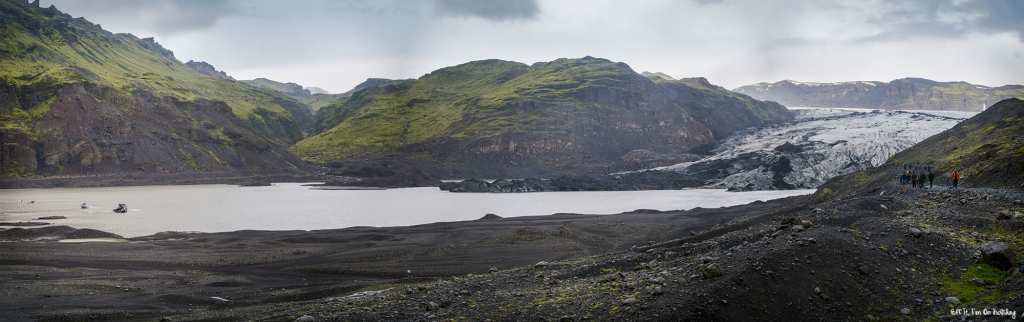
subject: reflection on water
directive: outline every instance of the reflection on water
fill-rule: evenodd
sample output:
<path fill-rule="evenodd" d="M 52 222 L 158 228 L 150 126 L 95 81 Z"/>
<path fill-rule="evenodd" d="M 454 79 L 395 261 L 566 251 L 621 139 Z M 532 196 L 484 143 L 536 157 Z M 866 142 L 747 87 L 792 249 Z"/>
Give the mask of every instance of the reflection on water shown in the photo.
<path fill-rule="evenodd" d="M 707 189 L 615 192 L 556 192 L 534 193 L 450 193 L 434 188 L 412 188 L 381 190 L 315 190 L 298 183 L 277 183 L 268 187 L 239 187 L 226 185 L 151 186 L 133 187 L 30 189 L 0 190 L 0 221 L 28 221 L 47 216 L 65 216 L 69 219 L 45 220 L 55 224 L 97 229 L 129 237 L 148 235 L 163 231 L 190 231 L 217 232 L 241 230 L 308 230 L 341 228 L 357 226 L 403 226 L 446 221 L 476 220 L 488 213 L 509 217 L 562 213 L 611 214 L 640 209 L 674 210 L 698 207 L 713 208 L 810 193 L 814 190 L 742 192 L 736 193 Z M 127 213 L 112 212 L 122 202 L 131 210 Z M 81 209 L 82 202 L 94 208 Z M 35 204 L 18 204 L 18 199 Z"/>

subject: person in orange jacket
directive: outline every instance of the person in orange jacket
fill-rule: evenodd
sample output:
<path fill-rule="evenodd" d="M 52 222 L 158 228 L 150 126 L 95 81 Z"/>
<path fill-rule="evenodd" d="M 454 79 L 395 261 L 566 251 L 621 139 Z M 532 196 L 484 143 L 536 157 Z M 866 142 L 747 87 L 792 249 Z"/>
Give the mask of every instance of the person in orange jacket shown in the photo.
<path fill-rule="evenodd" d="M 953 184 L 953 188 L 956 189 L 958 185 L 959 179 L 960 181 L 961 176 L 958 170 L 958 168 L 954 168 L 953 173 L 952 171 L 951 177 Z"/>

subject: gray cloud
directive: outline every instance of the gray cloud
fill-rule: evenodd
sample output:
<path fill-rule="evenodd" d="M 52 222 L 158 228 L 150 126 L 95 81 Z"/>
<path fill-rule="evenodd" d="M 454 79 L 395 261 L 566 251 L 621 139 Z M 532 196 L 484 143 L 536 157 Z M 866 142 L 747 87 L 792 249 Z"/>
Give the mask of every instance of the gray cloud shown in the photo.
<path fill-rule="evenodd" d="M 724 0 L 697 0 L 697 3 L 701 5 L 707 5 L 724 3 L 726 1 Z"/>
<path fill-rule="evenodd" d="M 895 2 L 886 3 L 881 9 L 881 14 L 871 18 L 866 22 L 884 29 L 877 34 L 859 39 L 858 42 L 888 41 L 900 41 L 917 38 L 961 38 L 972 33 L 994 34 L 1005 33 L 1016 34 L 1020 42 L 1024 43 L 1024 2 L 1013 0 L 969 0 L 961 2 L 950 0 L 917 0 L 913 1 Z"/>
<path fill-rule="evenodd" d="M 171 35 L 210 28 L 223 18 L 244 13 L 244 9 L 241 4 L 231 0 L 148 0 L 144 1 L 130 0 L 61 0 L 47 1 L 42 2 L 52 2 L 59 9 L 75 16 L 83 16 L 91 20 L 115 20 L 124 25 L 119 27 L 136 28 L 142 28 L 161 35 Z M 104 19 L 104 18 L 116 17 L 116 19 Z"/>
<path fill-rule="evenodd" d="M 434 12 L 441 16 L 446 16 L 466 18 L 480 18 L 496 22 L 523 20 L 535 20 L 540 13 L 540 9 L 535 0 L 436 0 L 434 4 Z"/>

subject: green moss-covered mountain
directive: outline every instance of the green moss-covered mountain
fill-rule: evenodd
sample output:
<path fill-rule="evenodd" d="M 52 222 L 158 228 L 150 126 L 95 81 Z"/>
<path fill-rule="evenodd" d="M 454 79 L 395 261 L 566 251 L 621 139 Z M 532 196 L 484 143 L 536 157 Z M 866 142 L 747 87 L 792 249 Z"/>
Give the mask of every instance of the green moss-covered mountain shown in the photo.
<path fill-rule="evenodd" d="M 306 107 L 276 91 L 261 89 L 220 76 L 204 75 L 175 59 L 172 52 L 163 48 L 151 38 L 140 39 L 128 34 L 112 34 L 82 18 L 74 18 L 53 8 L 38 8 L 20 0 L 0 0 L 0 133 L 2 174 L 18 176 L 95 174 L 134 172 L 174 173 L 186 172 L 279 170 L 293 168 L 300 161 L 281 147 L 301 140 L 314 120 Z"/>
<path fill-rule="evenodd" d="M 1024 85 L 1009 85 L 997 87 L 990 87 L 961 82 L 939 82 L 918 78 L 902 78 L 890 82 L 864 81 L 835 83 L 806 83 L 787 80 L 774 83 L 761 83 L 739 87 L 733 90 L 758 99 L 775 101 L 787 106 L 830 107 L 883 109 L 979 111 L 1001 100 L 1009 98 L 1024 98 Z"/>
<path fill-rule="evenodd" d="M 352 89 L 343 93 L 333 94 L 315 93 L 301 100 L 301 102 L 307 105 L 315 113 L 319 112 L 320 109 L 326 106 L 341 100 L 346 100 L 354 94 L 354 93 L 363 89 L 375 86 L 382 86 L 390 84 L 398 84 L 412 80 L 410 79 L 396 79 L 370 78 L 359 84 Z"/>
<path fill-rule="evenodd" d="M 416 80 L 366 88 L 320 109 L 314 135 L 292 146 L 289 150 L 309 161 L 325 163 L 342 161 L 386 159 L 415 164 L 428 171 L 443 176 L 475 175 L 518 176 L 577 170 L 601 171 L 632 151 L 647 150 L 662 153 L 680 153 L 713 143 L 739 129 L 792 119 L 789 111 L 775 103 L 758 101 L 698 79 L 671 80 L 645 77 L 633 71 L 627 64 L 589 57 L 578 59 L 563 59 L 530 65 L 502 60 L 477 61 L 437 70 Z"/>

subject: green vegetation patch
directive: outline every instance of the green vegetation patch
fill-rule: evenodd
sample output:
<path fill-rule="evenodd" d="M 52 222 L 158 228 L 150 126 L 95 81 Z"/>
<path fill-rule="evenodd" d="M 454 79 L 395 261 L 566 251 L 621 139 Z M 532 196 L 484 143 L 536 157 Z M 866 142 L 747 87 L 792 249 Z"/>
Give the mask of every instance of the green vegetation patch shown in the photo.
<path fill-rule="evenodd" d="M 981 263 L 982 264 L 972 264 L 967 267 L 967 271 L 958 279 L 947 278 L 943 280 L 942 289 L 945 293 L 953 294 L 964 303 L 969 305 L 974 304 L 980 305 L 991 304 L 995 304 L 1001 301 L 1001 290 L 997 287 L 988 287 L 991 285 L 997 285 L 1005 279 L 1009 274 L 990 265 Z M 979 286 L 978 280 L 982 281 Z"/>

